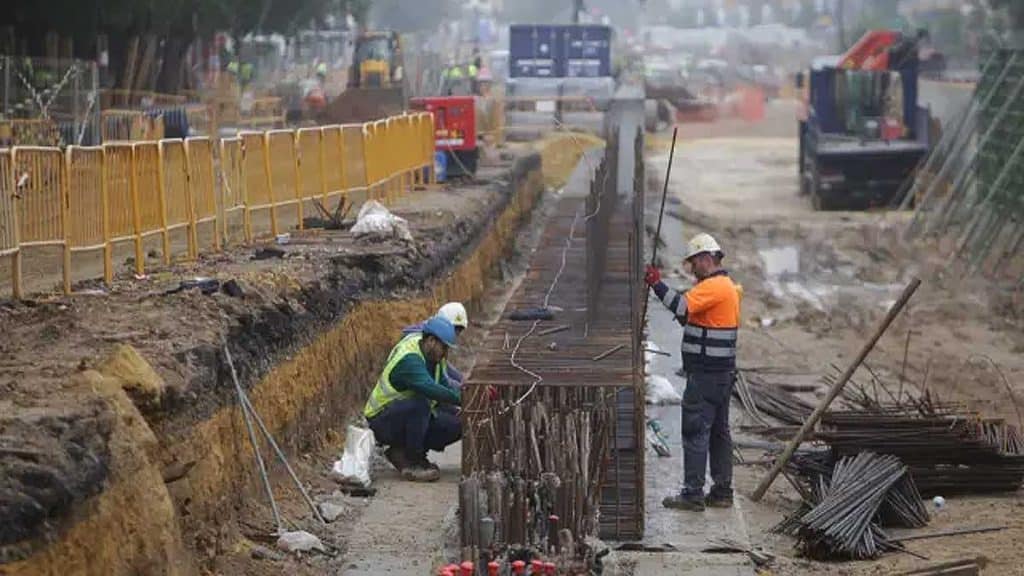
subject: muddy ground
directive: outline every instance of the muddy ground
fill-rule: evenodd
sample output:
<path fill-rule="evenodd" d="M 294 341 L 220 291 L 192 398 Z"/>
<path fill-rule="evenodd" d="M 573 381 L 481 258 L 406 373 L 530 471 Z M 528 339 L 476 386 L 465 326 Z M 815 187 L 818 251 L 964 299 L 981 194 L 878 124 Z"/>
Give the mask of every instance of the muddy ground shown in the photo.
<path fill-rule="evenodd" d="M 812 211 L 809 200 L 797 195 L 797 142 L 779 104 L 766 123 L 747 130 L 741 125 L 689 127 L 677 152 L 667 216 L 680 226 L 678 236 L 664 239 L 675 248 L 662 263 L 679 285 L 687 285 L 678 260 L 678 247 L 699 230 L 714 233 L 727 253 L 726 266 L 744 289 L 740 365 L 768 381 L 817 385 L 816 397 L 825 392 L 821 377 L 845 367 L 913 275 L 925 282 L 865 363 L 891 386 L 924 387 L 944 399 L 965 401 L 981 413 L 1019 422 L 1018 406 L 1024 397 L 1024 312 L 1017 287 L 962 273 L 958 264 L 950 267 L 927 246 L 908 245 L 901 238 L 909 213 L 821 213 Z M 926 530 L 1005 524 L 1009 529 L 994 533 L 908 542 L 908 550 L 936 561 L 981 555 L 988 559 L 990 574 L 1021 574 L 1024 552 L 1016 543 L 1024 536 L 1023 501 L 1017 493 L 997 496 L 950 497 Z M 768 532 L 798 502 L 795 493 L 780 479 L 760 504 L 741 499 L 742 519 L 751 544 L 762 545 L 779 556 L 774 574 L 882 574 L 928 563 L 907 554 L 890 554 L 874 562 L 821 564 L 796 558 L 791 539 Z M 665 134 L 651 139 L 649 187 L 658 195 L 667 158 Z M 750 494 L 768 468 L 755 464 L 736 467 L 736 483 L 740 492 Z M 756 450 L 743 450 L 746 461 L 765 460 L 765 454 Z M 863 368 L 853 380 L 867 383 L 871 378 Z M 737 434 L 742 436 L 746 418 L 739 416 Z"/>

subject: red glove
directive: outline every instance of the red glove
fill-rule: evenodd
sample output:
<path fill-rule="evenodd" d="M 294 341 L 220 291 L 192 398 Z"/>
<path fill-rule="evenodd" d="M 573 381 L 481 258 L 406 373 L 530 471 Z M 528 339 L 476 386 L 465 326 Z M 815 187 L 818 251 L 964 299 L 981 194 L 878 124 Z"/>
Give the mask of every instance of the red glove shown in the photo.
<path fill-rule="evenodd" d="M 646 271 L 645 277 L 645 281 L 648 286 L 653 286 L 657 284 L 661 281 L 661 274 L 659 269 L 651 265 L 648 265 Z"/>
<path fill-rule="evenodd" d="M 487 390 L 486 388 L 488 398 L 490 402 L 494 402 L 498 401 L 499 397 L 499 393 L 497 388 L 488 384 Z"/>

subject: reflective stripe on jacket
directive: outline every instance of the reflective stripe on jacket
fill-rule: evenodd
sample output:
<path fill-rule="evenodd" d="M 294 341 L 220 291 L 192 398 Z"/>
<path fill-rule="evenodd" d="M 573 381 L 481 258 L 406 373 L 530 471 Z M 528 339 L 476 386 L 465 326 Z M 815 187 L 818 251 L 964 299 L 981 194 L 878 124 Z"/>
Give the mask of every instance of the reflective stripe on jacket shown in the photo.
<path fill-rule="evenodd" d="M 683 369 L 688 372 L 715 372 L 735 370 L 740 310 L 740 298 L 738 288 L 725 271 L 721 271 L 697 283 L 698 284 L 684 294 L 687 312 L 682 345 Z"/>

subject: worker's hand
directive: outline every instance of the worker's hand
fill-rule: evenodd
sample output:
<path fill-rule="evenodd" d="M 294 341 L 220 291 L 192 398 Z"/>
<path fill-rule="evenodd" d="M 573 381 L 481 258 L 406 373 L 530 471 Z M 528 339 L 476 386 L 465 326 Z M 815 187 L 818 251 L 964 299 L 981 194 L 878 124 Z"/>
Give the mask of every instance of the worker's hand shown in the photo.
<path fill-rule="evenodd" d="M 661 281 L 661 275 L 660 270 L 652 265 L 648 265 L 646 269 L 645 280 L 646 284 L 653 287 Z"/>
<path fill-rule="evenodd" d="M 486 389 L 487 398 L 491 403 L 499 401 L 499 393 L 497 388 L 489 384 Z"/>

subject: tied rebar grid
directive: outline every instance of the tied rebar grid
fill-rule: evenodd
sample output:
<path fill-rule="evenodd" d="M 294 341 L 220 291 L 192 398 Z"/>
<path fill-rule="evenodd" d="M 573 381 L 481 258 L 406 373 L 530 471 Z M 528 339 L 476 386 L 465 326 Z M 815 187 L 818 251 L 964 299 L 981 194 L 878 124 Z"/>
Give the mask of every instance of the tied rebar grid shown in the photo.
<path fill-rule="evenodd" d="M 642 357 L 640 313 L 642 228 L 642 179 L 635 182 L 635 190 L 616 191 L 617 133 L 613 133 L 585 198 L 564 193 L 548 221 L 524 279 L 483 344 L 478 361 L 464 389 L 463 481 L 460 486 L 461 532 L 464 558 L 494 558 L 509 550 L 525 547 L 544 552 L 576 555 L 585 535 L 626 540 L 641 537 L 643 517 L 643 404 L 640 392 Z M 510 312 L 541 307 L 547 301 L 555 317 L 550 321 L 509 321 Z M 642 142 L 639 132 L 631 143 L 639 166 Z M 490 400 L 490 389 L 497 390 L 497 400 Z"/>

